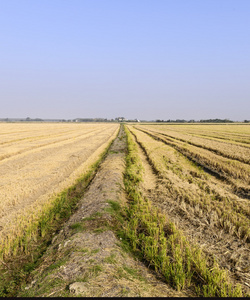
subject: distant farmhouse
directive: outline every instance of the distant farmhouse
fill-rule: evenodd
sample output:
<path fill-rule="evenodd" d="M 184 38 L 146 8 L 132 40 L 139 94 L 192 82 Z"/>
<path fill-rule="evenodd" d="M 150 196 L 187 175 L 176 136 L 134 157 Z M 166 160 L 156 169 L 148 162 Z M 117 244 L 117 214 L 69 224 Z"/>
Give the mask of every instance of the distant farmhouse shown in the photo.
<path fill-rule="evenodd" d="M 129 120 L 123 117 L 119 117 L 115 118 L 115 121 L 122 122 L 139 122 L 141 121 L 137 119 L 131 120 Z"/>
<path fill-rule="evenodd" d="M 117 120 L 115 121 L 122 122 L 126 121 L 128 120 L 123 117 L 118 117 L 114 119 Z"/>

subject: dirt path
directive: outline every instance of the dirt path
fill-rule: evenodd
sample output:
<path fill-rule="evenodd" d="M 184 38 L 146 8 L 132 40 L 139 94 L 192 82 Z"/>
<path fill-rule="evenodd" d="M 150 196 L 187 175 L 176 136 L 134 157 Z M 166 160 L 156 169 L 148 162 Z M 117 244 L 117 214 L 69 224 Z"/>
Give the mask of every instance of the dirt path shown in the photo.
<path fill-rule="evenodd" d="M 182 230 L 189 241 L 194 244 L 198 244 L 203 251 L 210 257 L 215 257 L 221 267 L 227 270 L 233 282 L 237 282 L 241 284 L 246 293 L 250 293 L 250 281 L 249 264 L 250 252 L 249 245 L 222 230 L 218 230 L 213 223 L 213 215 L 205 215 L 198 207 L 193 208 L 183 201 L 178 199 L 170 198 L 166 191 L 167 187 L 164 183 L 164 179 L 157 176 L 150 165 L 144 151 L 140 149 L 139 154 L 144 168 L 151 175 L 150 183 L 147 187 L 148 180 L 145 180 L 143 185 L 144 191 L 144 195 L 149 199 L 169 217 L 171 221 L 175 223 L 178 228 Z M 155 188 L 151 190 L 151 182 L 155 182 Z M 134 140 L 137 144 L 139 148 L 141 147 L 133 135 Z"/>
<path fill-rule="evenodd" d="M 40 266 L 32 272 L 30 279 L 31 283 L 22 290 L 18 296 L 48 296 L 56 296 L 60 297 L 67 296 L 104 296 L 108 297 L 123 296 L 179 297 L 188 295 L 177 292 L 155 276 L 148 268 L 126 251 L 123 247 L 121 242 L 110 228 L 113 221 L 112 212 L 116 206 L 116 201 L 122 205 L 126 200 L 123 190 L 123 177 L 126 142 L 124 133 L 120 132 L 113 144 L 106 158 L 81 201 L 77 211 L 54 238 L 49 248 L 42 258 Z"/>

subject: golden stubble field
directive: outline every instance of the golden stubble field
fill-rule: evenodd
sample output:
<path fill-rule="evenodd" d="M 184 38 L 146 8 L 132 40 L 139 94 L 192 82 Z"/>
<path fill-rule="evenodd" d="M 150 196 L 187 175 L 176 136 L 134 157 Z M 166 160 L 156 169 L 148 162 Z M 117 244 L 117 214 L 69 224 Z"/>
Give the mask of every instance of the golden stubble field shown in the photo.
<path fill-rule="evenodd" d="M 184 125 L 134 124 L 127 126 L 138 148 L 142 152 L 141 159 L 144 164 L 144 173 L 149 173 L 147 163 L 151 166 L 152 171 L 150 177 L 143 185 L 146 197 L 157 207 L 182 231 L 190 243 L 198 246 L 211 259 L 215 258 L 221 268 L 226 269 L 232 280 L 240 283 L 245 290 L 249 292 L 250 282 L 250 271 L 249 267 L 250 255 L 249 243 L 250 239 L 250 166 L 249 162 L 250 154 L 250 125 L 229 124 L 219 125 L 215 124 L 193 125 L 186 124 Z M 154 183 L 153 187 L 146 182 Z"/>
<path fill-rule="evenodd" d="M 249 242 L 250 238 L 250 224 L 249 220 L 250 210 L 249 204 L 250 194 L 250 165 L 249 161 L 250 155 L 250 125 L 139 125 L 131 127 L 131 130 L 146 153 L 149 160 L 165 181 L 169 197 L 181 199 L 184 205 L 195 207 L 197 213 L 210 214 L 208 222 L 216 224 L 221 228 L 245 242 Z"/>
<path fill-rule="evenodd" d="M 114 143 L 122 143 L 125 159 L 122 172 L 124 187 L 118 185 L 124 195 L 111 205 L 118 218 L 110 217 L 107 228 L 100 223 L 98 230 L 93 232 L 81 223 L 87 221 L 85 210 L 81 211 L 81 221 L 72 225 L 69 230 L 76 228 L 86 233 L 92 232 L 95 236 L 111 229 L 118 235 L 123 232 L 120 241 L 129 242 L 131 249 L 140 255 L 144 261 L 158 272 L 165 282 L 176 290 L 201 296 L 234 296 L 249 295 L 250 281 L 249 263 L 250 257 L 250 208 L 249 204 L 250 196 L 250 126 L 246 124 L 170 124 L 127 124 L 120 126 L 116 124 L 26 124 L 12 124 L 2 123 L 0 127 L 0 244 L 3 281 L 0 294 L 14 295 L 15 285 L 20 286 L 19 279 L 13 284 L 8 283 L 17 275 L 12 276 L 9 263 L 13 261 L 12 270 L 19 258 L 23 259 L 23 263 L 37 260 L 33 258 L 41 241 L 50 241 L 54 235 L 74 212 L 76 202 L 83 202 L 91 211 L 94 207 L 94 198 L 89 198 L 89 204 L 85 202 L 84 194 L 87 187 L 95 193 L 98 206 L 107 193 L 113 189 L 108 183 L 107 171 L 116 170 L 115 162 L 107 159 L 108 155 L 121 155 L 117 149 L 108 150 L 111 142 L 117 136 Z M 106 171 L 101 176 L 98 167 L 103 158 Z M 70 294 L 66 287 L 70 283 L 63 280 L 60 291 Z M 89 216 L 92 221 L 101 216 L 103 212 L 97 211 L 97 215 Z M 94 185 L 95 180 L 99 173 L 99 184 Z M 57 252 L 55 244 L 53 250 Z"/>
<path fill-rule="evenodd" d="M 50 200 L 55 195 L 71 185 L 88 170 L 89 166 L 95 162 L 110 142 L 116 135 L 119 128 L 119 124 L 70 124 L 36 123 L 2 123 L 0 126 L 0 242 L 4 243 L 6 236 L 10 242 L 11 236 L 15 236 L 28 221 L 29 224 L 29 218 L 34 219 L 34 215 L 39 215 Z"/>

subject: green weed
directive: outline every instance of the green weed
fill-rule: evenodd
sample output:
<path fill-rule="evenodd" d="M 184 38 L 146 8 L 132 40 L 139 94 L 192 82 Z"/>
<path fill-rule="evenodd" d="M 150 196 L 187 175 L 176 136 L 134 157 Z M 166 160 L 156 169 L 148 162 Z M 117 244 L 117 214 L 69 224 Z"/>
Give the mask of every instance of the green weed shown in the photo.
<path fill-rule="evenodd" d="M 85 225 L 84 227 L 82 223 L 76 223 L 71 225 L 70 224 L 70 229 L 74 230 L 74 232 L 80 232 L 86 230 L 86 229 Z"/>
<path fill-rule="evenodd" d="M 104 261 L 105 262 L 111 264 L 116 264 L 116 255 L 112 253 L 110 256 L 105 258 Z"/>

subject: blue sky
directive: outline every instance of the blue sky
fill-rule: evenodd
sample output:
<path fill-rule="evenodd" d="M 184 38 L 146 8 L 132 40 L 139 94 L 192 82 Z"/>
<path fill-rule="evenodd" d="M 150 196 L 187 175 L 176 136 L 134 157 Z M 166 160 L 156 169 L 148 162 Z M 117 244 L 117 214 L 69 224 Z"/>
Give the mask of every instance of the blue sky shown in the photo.
<path fill-rule="evenodd" d="M 150 120 L 159 119 L 187 119 L 228 118 L 232 120 L 250 119 L 250 0 L 0 0 L 0 118 L 7 117 L 57 118 L 98 117 L 114 118 L 118 116 Z"/>

